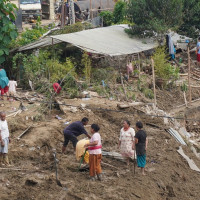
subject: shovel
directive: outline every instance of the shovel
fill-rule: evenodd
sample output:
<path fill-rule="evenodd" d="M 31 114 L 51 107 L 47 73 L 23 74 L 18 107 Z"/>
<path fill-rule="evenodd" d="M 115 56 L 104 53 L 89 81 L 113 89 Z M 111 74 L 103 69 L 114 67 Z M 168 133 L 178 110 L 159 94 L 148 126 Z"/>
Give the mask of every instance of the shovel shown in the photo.
<path fill-rule="evenodd" d="M 57 165 L 56 152 L 53 153 L 55 163 L 56 175 L 56 179 L 57 185 L 60 185 L 58 186 L 63 187 L 61 183 L 58 179 Z"/>

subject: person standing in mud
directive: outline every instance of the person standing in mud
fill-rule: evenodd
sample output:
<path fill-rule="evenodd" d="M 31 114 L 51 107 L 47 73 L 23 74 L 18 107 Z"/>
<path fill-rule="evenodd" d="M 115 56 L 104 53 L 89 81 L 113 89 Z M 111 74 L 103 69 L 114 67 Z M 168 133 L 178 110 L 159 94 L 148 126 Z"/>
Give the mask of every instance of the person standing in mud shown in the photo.
<path fill-rule="evenodd" d="M 121 129 L 120 133 L 119 144 L 120 151 L 123 157 L 125 158 L 127 162 L 127 165 L 129 168 L 130 158 L 134 157 L 134 155 L 135 151 L 133 150 L 134 146 L 134 139 L 135 133 L 134 129 L 130 127 L 130 122 L 127 120 L 125 120 L 123 126 L 125 126 Z"/>
<path fill-rule="evenodd" d="M 137 163 L 138 167 L 142 168 L 141 169 L 142 175 L 145 175 L 146 156 L 146 152 L 148 143 L 147 135 L 145 131 L 141 129 L 143 128 L 143 126 L 142 121 L 141 123 L 140 121 L 136 123 L 136 126 L 137 132 L 135 136 L 135 143 L 137 158 Z"/>
<path fill-rule="evenodd" d="M 74 149 L 74 153 L 76 149 L 76 145 L 78 141 L 77 137 L 82 134 L 85 134 L 88 138 L 92 138 L 91 137 L 87 132 L 84 127 L 85 126 L 88 124 L 89 119 L 85 117 L 80 121 L 78 121 L 74 122 L 65 128 L 63 132 L 64 134 L 64 143 L 62 149 L 62 153 L 64 153 L 69 142 L 70 141 L 72 142 Z"/>
<path fill-rule="evenodd" d="M 9 138 L 9 134 L 8 125 L 6 120 L 6 116 L 5 112 L 0 112 L 0 164 L 3 165 L 9 166 L 8 151 L 8 145 L 10 140 Z"/>
<path fill-rule="evenodd" d="M 92 124 L 91 127 L 91 132 L 92 136 L 89 143 L 84 146 L 86 148 L 89 150 L 89 166 L 90 176 L 90 180 L 95 180 L 95 175 L 97 175 L 98 180 L 101 181 L 102 179 L 102 171 L 101 166 L 102 154 L 102 150 L 101 137 L 98 131 L 100 130 L 99 126 L 96 124 Z"/>

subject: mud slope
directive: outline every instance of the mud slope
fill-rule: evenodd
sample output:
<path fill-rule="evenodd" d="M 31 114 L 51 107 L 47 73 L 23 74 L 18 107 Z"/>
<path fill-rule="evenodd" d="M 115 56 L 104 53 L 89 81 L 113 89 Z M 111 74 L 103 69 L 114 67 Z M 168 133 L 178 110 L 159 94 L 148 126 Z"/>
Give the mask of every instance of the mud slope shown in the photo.
<path fill-rule="evenodd" d="M 46 200 L 109 200 L 135 200 L 139 199 L 146 200 L 199 200 L 200 192 L 200 174 L 191 170 L 186 162 L 177 152 L 179 145 L 169 134 L 164 131 L 164 126 L 160 120 L 135 114 L 129 115 L 125 113 L 104 112 L 87 110 L 79 110 L 75 114 L 69 111 L 66 115 L 58 114 L 64 119 L 60 121 L 54 118 L 55 114 L 48 116 L 48 120 L 38 121 L 24 120 L 25 114 L 15 117 L 15 122 L 11 118 L 9 122 L 12 133 L 13 140 L 10 146 L 10 158 L 14 167 L 13 166 L 10 170 L 0 169 L 0 200 Z M 79 164 L 76 160 L 71 149 L 72 145 L 68 146 L 66 154 L 61 154 L 61 148 L 63 139 L 62 132 L 64 126 L 64 122 L 78 120 L 84 116 L 90 117 L 90 124 L 95 122 L 99 124 L 101 128 L 100 132 L 103 140 L 103 149 L 110 151 L 119 151 L 117 147 L 119 132 L 123 119 L 129 118 L 133 126 L 138 118 L 144 122 L 152 123 L 158 125 L 160 128 L 145 126 L 149 139 L 149 145 L 147 155 L 147 167 L 148 171 L 146 176 L 141 176 L 138 168 L 135 175 L 133 171 L 133 163 L 131 163 L 131 169 L 127 170 L 126 164 L 120 161 L 104 157 L 103 161 L 115 167 L 115 168 L 103 165 L 104 181 L 91 182 L 88 180 L 89 172 L 78 172 L 78 168 Z M 56 184 L 54 162 L 52 153 L 53 149 L 57 149 L 57 156 L 59 161 L 58 168 L 59 178 L 61 182 L 67 190 L 60 187 Z M 29 124 L 33 124 L 33 128 L 20 140 L 15 139 Z M 200 162 L 191 152 L 188 147 L 183 147 L 185 153 L 191 157 L 200 168 Z M 108 109 L 116 109 L 116 106 L 109 105 Z M 11 170 L 14 168 L 24 170 Z M 104 108 L 107 104 L 102 104 Z"/>

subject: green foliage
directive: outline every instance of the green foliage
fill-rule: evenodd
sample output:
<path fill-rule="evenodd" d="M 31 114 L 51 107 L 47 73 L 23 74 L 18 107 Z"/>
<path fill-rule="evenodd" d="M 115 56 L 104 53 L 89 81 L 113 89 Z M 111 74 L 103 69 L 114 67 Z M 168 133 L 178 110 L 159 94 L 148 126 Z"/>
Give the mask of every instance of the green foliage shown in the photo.
<path fill-rule="evenodd" d="M 18 37 L 16 41 L 11 41 L 13 42 L 12 47 L 17 47 L 25 45 L 35 41 L 39 39 L 42 35 L 48 31 L 47 27 L 42 27 L 41 24 L 40 17 L 38 17 L 36 25 L 33 29 L 26 29 L 26 31 L 22 32 L 22 34 Z"/>
<path fill-rule="evenodd" d="M 158 47 L 156 50 L 156 51 L 153 56 L 153 58 L 155 66 L 155 73 L 157 77 L 163 79 L 163 80 L 165 83 L 169 80 L 173 80 L 173 81 L 178 79 L 179 75 L 179 68 L 176 68 L 169 63 L 166 56 L 164 47 Z"/>
<path fill-rule="evenodd" d="M 87 83 L 91 84 L 90 83 L 91 75 L 91 62 L 90 58 L 87 53 L 88 52 L 84 52 L 84 55 L 83 53 L 81 63 L 84 67 L 83 73 L 84 72 Z"/>
<path fill-rule="evenodd" d="M 135 93 L 131 92 L 133 91 L 128 91 L 127 93 L 127 97 L 132 100 L 135 101 L 136 99 Z"/>
<path fill-rule="evenodd" d="M 169 29 L 177 29 L 182 23 L 182 13 L 183 5 L 182 0 L 130 0 L 127 7 L 128 17 L 128 18 L 130 22 L 134 22 L 134 25 L 131 25 L 131 29 L 126 31 L 131 34 L 135 34 L 141 36 L 150 36 L 154 35 L 154 31 L 155 32 L 159 34 L 163 34 Z"/>
<path fill-rule="evenodd" d="M 82 31 L 83 30 L 92 28 L 90 24 L 86 23 L 76 22 L 78 23 L 73 24 L 69 26 L 65 26 L 63 29 L 54 31 L 52 34 L 53 35 L 62 34 L 66 34 L 76 32 Z"/>
<path fill-rule="evenodd" d="M 101 96 L 107 96 L 108 98 L 110 90 L 108 87 L 104 87 L 101 85 L 97 85 L 95 86 L 94 87 L 94 91 L 96 92 Z"/>
<path fill-rule="evenodd" d="M 198 0 L 183 0 L 183 23 L 179 29 L 179 32 L 180 30 L 181 34 L 186 35 L 193 38 L 197 38 L 199 34 L 198 30 L 200 30 L 199 16 L 200 10 L 200 1 Z"/>
<path fill-rule="evenodd" d="M 186 92 L 188 89 L 188 87 L 186 83 L 184 82 L 181 86 L 181 90 L 184 92 Z"/>
<path fill-rule="evenodd" d="M 92 74 L 92 82 L 95 83 L 101 84 L 101 81 L 103 80 L 106 82 L 104 83 L 109 83 L 109 82 L 113 84 L 115 84 L 116 83 L 118 74 L 116 70 L 115 69 L 110 67 L 111 68 L 101 68 L 93 69 Z"/>
<path fill-rule="evenodd" d="M 113 21 L 115 24 L 119 23 L 123 23 L 125 19 L 126 7 L 126 2 L 122 1 L 123 0 L 118 0 L 116 4 L 115 5 L 113 13 Z"/>
<path fill-rule="evenodd" d="M 8 47 L 12 40 L 16 39 L 17 35 L 17 31 L 16 26 L 10 20 L 15 21 L 15 14 L 16 6 L 13 4 L 8 0 L 1 0 L 0 3 L 0 64 L 4 62 L 6 60 L 6 56 L 10 55 L 9 54 L 9 49 Z"/>
<path fill-rule="evenodd" d="M 51 59 L 49 57 L 49 52 L 47 51 L 41 51 L 41 49 L 38 55 L 31 54 L 31 55 L 22 54 L 20 53 L 16 54 L 13 58 L 13 69 L 17 71 L 19 71 L 21 64 L 24 68 L 24 80 L 30 80 L 35 84 L 35 88 L 43 91 L 44 92 L 48 92 L 46 88 L 51 88 L 52 83 L 64 78 L 69 72 L 69 76 L 76 76 L 75 70 L 73 64 L 69 58 L 67 58 L 65 63 L 61 63 L 57 60 Z M 70 80 L 66 81 L 68 87 L 69 85 Z M 70 84 L 74 86 L 74 82 Z"/>
<path fill-rule="evenodd" d="M 154 98 L 154 94 L 152 90 L 148 88 L 145 88 L 143 91 L 144 94 L 146 98 L 153 99 Z"/>
<path fill-rule="evenodd" d="M 108 26 L 112 25 L 113 21 L 113 13 L 110 11 L 102 11 L 100 14 L 101 19 L 102 17 L 103 22 L 103 26 Z"/>

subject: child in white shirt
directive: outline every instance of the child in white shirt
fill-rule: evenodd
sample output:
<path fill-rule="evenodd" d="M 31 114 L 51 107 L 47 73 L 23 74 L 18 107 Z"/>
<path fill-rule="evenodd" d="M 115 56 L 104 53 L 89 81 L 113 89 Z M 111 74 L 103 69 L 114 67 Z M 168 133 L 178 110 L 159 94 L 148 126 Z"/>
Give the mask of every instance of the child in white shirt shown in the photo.
<path fill-rule="evenodd" d="M 9 134 L 8 125 L 6 120 L 6 116 L 5 112 L 0 112 L 0 164 L 5 165 L 9 165 L 8 154 L 7 156 L 8 152 L 8 145 L 10 140 L 9 138 Z"/>
<path fill-rule="evenodd" d="M 17 83 L 12 76 L 11 81 L 10 79 L 8 84 L 9 88 L 9 93 L 11 97 L 10 99 L 12 100 L 12 96 L 13 98 L 16 94 L 16 91 Z"/>

